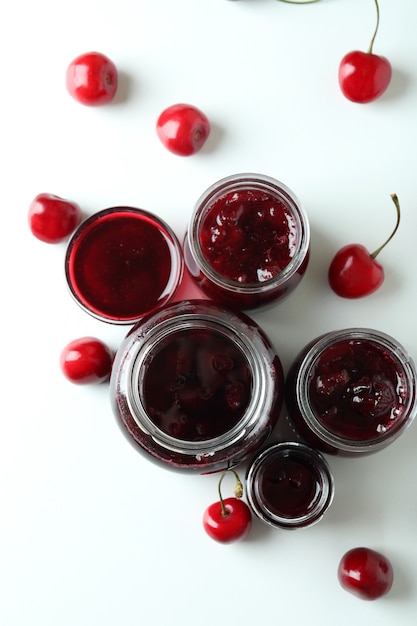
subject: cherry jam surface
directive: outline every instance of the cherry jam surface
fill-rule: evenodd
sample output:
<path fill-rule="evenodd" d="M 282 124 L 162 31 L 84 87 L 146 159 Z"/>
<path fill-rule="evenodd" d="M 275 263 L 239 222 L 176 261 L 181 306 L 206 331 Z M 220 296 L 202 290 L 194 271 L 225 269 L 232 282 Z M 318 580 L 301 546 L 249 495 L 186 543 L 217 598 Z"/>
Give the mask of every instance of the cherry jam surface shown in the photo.
<path fill-rule="evenodd" d="M 143 365 L 143 401 L 145 409 L 156 426 L 170 436 L 187 441 L 203 441 L 216 438 L 235 427 L 243 416 L 249 403 L 252 385 L 252 375 L 246 358 L 236 345 L 223 335 L 201 328 L 174 332 L 155 349 L 151 357 Z"/>
<path fill-rule="evenodd" d="M 281 300 L 294 290 L 304 275 L 308 266 L 310 234 L 308 220 L 296 196 L 282 183 L 266 176 L 253 174 L 244 174 L 226 177 L 208 188 L 196 203 L 184 241 L 184 260 L 190 274 L 204 294 L 212 299 L 242 310 L 258 308 Z"/>
<path fill-rule="evenodd" d="M 309 388 L 309 395 L 312 408 L 319 422 L 328 430 L 342 438 L 356 440 L 368 440 L 376 438 L 394 426 L 404 411 L 406 387 L 402 371 L 394 357 L 379 346 L 368 341 L 358 340 L 344 340 L 328 348 L 321 354 L 312 370 Z"/>
<path fill-rule="evenodd" d="M 94 215 L 80 226 L 69 245 L 67 253 L 66 268 L 67 278 L 72 294 L 81 306 L 93 315 L 107 321 L 126 323 L 135 321 L 146 313 L 163 304 L 171 297 L 181 273 L 182 260 L 179 256 L 179 247 L 174 236 L 163 222 L 143 210 L 126 208 L 116 208 L 102 211 Z"/>
<path fill-rule="evenodd" d="M 302 457 L 296 458 L 287 455 L 271 461 L 261 474 L 260 481 L 260 493 L 267 508 L 280 517 L 287 518 L 300 517 L 309 513 L 314 507 L 317 502 L 320 490 L 320 476 L 313 466 Z"/>
<path fill-rule="evenodd" d="M 285 270 L 296 252 L 298 244 L 298 234 L 297 223 L 294 216 L 282 202 L 272 195 L 261 190 L 249 189 L 228 192 L 213 202 L 202 221 L 199 240 L 202 252 L 210 266 L 220 275 L 229 280 L 242 284 L 262 283 L 273 278 Z"/>

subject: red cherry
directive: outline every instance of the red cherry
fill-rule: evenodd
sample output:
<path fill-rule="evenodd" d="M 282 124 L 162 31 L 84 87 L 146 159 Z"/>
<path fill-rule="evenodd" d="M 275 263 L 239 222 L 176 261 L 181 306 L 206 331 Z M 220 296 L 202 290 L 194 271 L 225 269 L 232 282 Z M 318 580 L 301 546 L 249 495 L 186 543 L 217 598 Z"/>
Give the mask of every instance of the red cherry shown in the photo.
<path fill-rule="evenodd" d="M 81 55 L 74 59 L 67 68 L 66 77 L 66 85 L 69 92 L 73 98 L 82 104 L 89 106 L 94 106 L 107 104 L 114 98 L 118 84 L 118 75 L 116 67 L 112 61 L 105 55 L 97 52 L 89 52 Z"/>
<path fill-rule="evenodd" d="M 237 474 L 232 470 L 228 470 L 221 475 L 218 487 L 219 497 L 219 501 L 212 504 L 205 510 L 203 517 L 203 526 L 208 535 L 213 539 L 221 543 L 227 544 L 244 538 L 248 533 L 251 527 L 252 521 L 252 517 L 251 512 L 247 504 L 242 500 L 243 490 L 242 484 Z M 224 500 L 221 494 L 221 484 L 224 477 L 228 471 L 232 471 L 236 478 L 235 497 L 231 497 Z"/>
<path fill-rule="evenodd" d="M 101 340 L 87 336 L 72 341 L 65 346 L 60 355 L 60 363 L 63 374 L 73 383 L 80 384 L 101 383 L 108 380 L 111 370 L 113 359 L 113 353 Z"/>
<path fill-rule="evenodd" d="M 367 250 L 362 244 L 350 244 L 340 249 L 333 258 L 330 264 L 328 274 L 328 280 L 331 288 L 337 295 L 347 298 L 358 298 L 371 294 L 379 288 L 384 280 L 384 271 L 382 266 L 376 259 L 377 256 L 393 237 L 397 231 L 400 221 L 400 206 L 396 195 L 392 193 L 391 197 L 395 205 L 397 213 L 397 219 L 395 227 L 386 242 L 371 254 Z"/>
<path fill-rule="evenodd" d="M 379 598 L 388 593 L 392 586 L 394 577 L 392 564 L 387 557 L 378 552 L 366 547 L 358 547 L 352 549 L 345 553 L 340 562 L 338 568 L 338 578 L 341 585 L 344 589 L 364 600 L 374 600 Z"/>
<path fill-rule="evenodd" d="M 210 124 L 206 115 L 197 108 L 193 106 L 185 104 L 176 104 L 169 107 L 162 112 L 157 120 L 156 127 L 157 133 L 160 139 L 166 148 L 175 154 L 181 156 L 188 156 L 196 153 L 202 148 L 208 137 L 210 132 Z"/>
<path fill-rule="evenodd" d="M 34 236 L 44 242 L 53 244 L 58 243 L 66 239 L 80 223 L 82 218 L 80 207 L 75 203 L 52 194 L 46 193 L 41 193 L 34 198 L 30 205 L 28 214 L 29 226 Z"/>
<path fill-rule="evenodd" d="M 373 53 L 373 45 L 378 30 L 379 22 L 379 8 L 377 0 L 375 0 L 377 12 L 377 22 L 375 31 L 368 51 L 364 52 L 356 50 L 346 54 L 340 62 L 338 75 L 340 87 L 345 97 L 354 102 L 361 103 L 367 103 L 376 99 L 384 93 L 390 83 L 392 75 L 392 68 L 390 63 L 385 57 L 377 55 Z"/>

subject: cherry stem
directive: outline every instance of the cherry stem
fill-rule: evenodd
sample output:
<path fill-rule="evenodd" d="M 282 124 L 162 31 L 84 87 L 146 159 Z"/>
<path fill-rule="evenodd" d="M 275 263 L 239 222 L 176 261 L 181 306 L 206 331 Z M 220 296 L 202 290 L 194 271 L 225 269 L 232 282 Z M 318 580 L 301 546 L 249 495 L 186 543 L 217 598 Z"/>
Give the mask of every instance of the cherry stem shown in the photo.
<path fill-rule="evenodd" d="M 375 0 L 376 11 L 377 15 L 376 25 L 374 33 L 372 37 L 368 51 L 368 55 L 373 53 L 373 47 L 376 36 L 379 28 L 380 14 L 378 2 L 378 0 Z"/>
<path fill-rule="evenodd" d="M 239 499 L 243 496 L 243 488 L 242 483 L 236 471 L 232 469 L 227 469 L 222 475 L 219 481 L 218 486 L 219 500 L 220 500 L 222 515 L 223 517 L 227 517 L 228 515 L 221 492 L 221 485 L 224 478 L 226 474 L 230 472 L 234 474 L 235 480 L 235 486 L 234 493 L 236 498 Z"/>
<path fill-rule="evenodd" d="M 397 215 L 397 219 L 395 227 L 392 232 L 388 239 L 378 248 L 371 254 L 371 258 L 375 259 L 381 251 L 391 240 L 394 236 L 398 229 L 400 222 L 400 206 L 398 198 L 396 194 L 391 194 L 391 198 L 396 208 Z"/>
<path fill-rule="evenodd" d="M 279 0 L 279 1 L 291 4 L 301 4 L 299 5 L 305 4 L 309 4 L 314 3 L 320 1 L 318 0 L 306 0 L 299 2 L 298 2 L 294 0 Z"/>

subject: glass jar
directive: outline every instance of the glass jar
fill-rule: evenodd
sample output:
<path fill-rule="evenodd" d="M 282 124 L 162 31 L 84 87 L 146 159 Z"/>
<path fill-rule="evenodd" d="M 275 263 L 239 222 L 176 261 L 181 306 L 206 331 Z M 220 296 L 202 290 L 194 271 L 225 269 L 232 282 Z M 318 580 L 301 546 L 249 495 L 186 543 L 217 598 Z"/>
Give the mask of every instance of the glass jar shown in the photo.
<path fill-rule="evenodd" d="M 310 231 L 307 217 L 299 201 L 290 189 L 275 179 L 260 174 L 237 174 L 222 179 L 211 186 L 203 193 L 195 205 L 184 242 L 184 259 L 190 273 L 202 291 L 210 298 L 240 309 L 252 309 L 281 300 L 296 288 L 306 270 L 309 258 Z"/>
<path fill-rule="evenodd" d="M 283 375 L 281 363 L 269 340 L 256 323 L 244 314 L 226 308 L 206 300 L 190 300 L 171 304 L 145 318 L 130 331 L 116 354 L 110 382 L 112 406 L 122 430 L 132 444 L 149 458 L 167 468 L 197 472 L 203 474 L 234 467 L 255 452 L 268 438 L 278 419 L 283 400 Z"/>
<path fill-rule="evenodd" d="M 68 245 L 65 263 L 66 278 L 71 293 L 77 303 L 88 313 L 102 321 L 118 324 L 133 324 L 147 314 L 168 302 L 174 294 L 181 280 L 183 272 L 183 260 L 181 247 L 175 235 L 168 225 L 156 216 L 141 209 L 126 207 L 114 207 L 97 212 L 82 223 L 74 233 Z"/>
<path fill-rule="evenodd" d="M 281 442 L 273 445 L 263 450 L 251 463 L 247 472 L 247 496 L 250 507 L 259 518 L 273 527 L 290 530 L 309 527 L 321 520 L 334 498 L 334 481 L 328 463 L 321 454 L 303 443 L 293 442 Z"/>
<path fill-rule="evenodd" d="M 290 418 L 304 439 L 313 446 L 327 453 L 354 456 L 368 454 L 382 449 L 393 442 L 410 424 L 416 415 L 416 369 L 413 361 L 402 346 L 393 338 L 382 332 L 366 328 L 349 328 L 324 334 L 308 344 L 300 353 L 289 370 L 286 382 L 286 403 Z"/>

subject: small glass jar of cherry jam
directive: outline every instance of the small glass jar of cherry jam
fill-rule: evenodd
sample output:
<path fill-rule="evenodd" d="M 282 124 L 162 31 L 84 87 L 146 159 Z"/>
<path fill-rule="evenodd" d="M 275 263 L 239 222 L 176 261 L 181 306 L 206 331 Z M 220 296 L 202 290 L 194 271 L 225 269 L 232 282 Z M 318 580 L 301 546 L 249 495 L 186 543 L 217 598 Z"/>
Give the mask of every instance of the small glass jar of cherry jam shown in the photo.
<path fill-rule="evenodd" d="M 417 410 L 416 389 L 416 369 L 413 361 L 402 346 L 393 338 L 382 332 L 366 328 L 349 328 L 324 334 L 308 344 L 296 358 L 288 373 L 286 381 L 286 404 L 290 418 L 302 437 L 310 444 L 324 452 L 349 456 L 369 454 L 385 448 L 401 435 L 414 419 Z"/>
<path fill-rule="evenodd" d="M 268 524 L 277 528 L 290 530 L 309 527 L 321 520 L 333 500 L 334 492 L 334 480 L 328 464 L 324 457 L 317 451 L 303 443 L 293 442 L 283 442 L 269 446 L 256 456 L 249 466 L 247 473 L 247 496 L 250 507 L 259 518 Z"/>
<path fill-rule="evenodd" d="M 196 203 L 188 228 L 184 243 L 184 259 L 190 273 L 202 291 L 210 298 L 241 309 L 254 309 L 280 300 L 293 291 L 305 273 L 309 258 L 310 232 L 308 219 L 299 201 L 290 189 L 275 179 L 260 174 L 239 174 L 224 178 L 207 189 Z"/>
<path fill-rule="evenodd" d="M 166 468 L 204 474 L 226 469 L 235 466 L 253 454 L 266 441 L 277 422 L 283 401 L 283 373 L 280 360 L 267 337 L 255 322 L 243 313 L 231 310 L 207 300 L 189 300 L 172 303 L 140 321 L 128 334 L 116 354 L 110 382 L 111 400 L 115 414 L 123 432 L 136 449 Z"/>
<path fill-rule="evenodd" d="M 133 324 L 150 312 L 162 306 L 172 298 L 181 280 L 183 272 L 183 260 L 181 247 L 175 235 L 169 226 L 158 217 L 142 209 L 127 207 L 114 207 L 97 212 L 83 222 L 74 233 L 68 245 L 65 263 L 66 278 L 71 293 L 77 303 L 88 313 L 100 320 L 116 324 Z"/>

